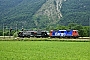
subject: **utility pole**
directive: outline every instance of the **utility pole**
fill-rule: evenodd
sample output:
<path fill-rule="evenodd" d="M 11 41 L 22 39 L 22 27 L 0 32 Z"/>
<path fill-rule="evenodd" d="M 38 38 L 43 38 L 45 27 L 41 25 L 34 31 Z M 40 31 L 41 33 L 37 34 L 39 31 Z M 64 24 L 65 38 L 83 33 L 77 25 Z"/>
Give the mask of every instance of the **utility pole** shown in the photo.
<path fill-rule="evenodd" d="M 17 32 L 17 23 L 16 25 L 16 34 Z"/>
<path fill-rule="evenodd" d="M 10 26 L 9 28 L 9 39 L 10 37 Z"/>
<path fill-rule="evenodd" d="M 89 40 L 90 38 L 90 26 L 89 28 Z M 90 25 L 90 16 L 89 18 L 89 27 Z"/>
<path fill-rule="evenodd" d="M 9 30 L 9 39 L 11 36 L 12 27 L 10 25 Z"/>
<path fill-rule="evenodd" d="M 24 29 L 22 25 L 22 27 L 22 32 Z"/>
<path fill-rule="evenodd" d="M 5 38 L 4 33 L 4 23 L 3 26 L 3 38 Z"/>

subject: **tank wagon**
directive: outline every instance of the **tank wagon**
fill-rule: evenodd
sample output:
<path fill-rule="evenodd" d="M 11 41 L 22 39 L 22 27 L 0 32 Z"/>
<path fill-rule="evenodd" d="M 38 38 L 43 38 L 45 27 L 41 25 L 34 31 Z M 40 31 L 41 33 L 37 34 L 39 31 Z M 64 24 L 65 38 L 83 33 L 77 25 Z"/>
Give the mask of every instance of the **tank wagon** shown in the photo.
<path fill-rule="evenodd" d="M 24 37 L 22 38 L 26 37 L 30 38 L 31 37 L 35 37 L 39 38 L 40 37 L 46 37 L 44 38 L 49 37 L 48 32 L 49 31 L 42 31 L 40 30 L 36 31 L 32 31 L 28 30 L 30 31 L 21 31 L 18 33 L 18 37 Z"/>
<path fill-rule="evenodd" d="M 78 38 L 79 36 L 78 30 L 51 30 L 50 32 L 46 31 L 39 30 L 35 31 L 29 31 L 31 30 L 27 31 L 21 31 L 18 33 L 18 37 L 24 37 L 22 38 L 26 37 L 30 38 L 31 37 L 35 37 L 39 38 L 41 37 L 48 38 L 46 37 L 57 38 L 72 38 L 70 37 L 74 38 Z"/>

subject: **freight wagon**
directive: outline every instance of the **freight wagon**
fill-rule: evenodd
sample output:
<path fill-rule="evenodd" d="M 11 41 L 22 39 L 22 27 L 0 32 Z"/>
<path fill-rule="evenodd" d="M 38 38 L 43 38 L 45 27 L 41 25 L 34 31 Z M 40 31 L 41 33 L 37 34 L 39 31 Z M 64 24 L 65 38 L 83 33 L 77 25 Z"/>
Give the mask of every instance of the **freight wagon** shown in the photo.
<path fill-rule="evenodd" d="M 39 38 L 40 37 L 45 37 L 45 38 L 49 36 L 47 32 L 49 31 L 42 31 L 40 30 L 36 31 L 32 31 L 28 30 L 30 31 L 27 30 L 25 31 L 21 31 L 18 33 L 18 37 L 24 37 L 22 38 L 26 37 L 30 38 L 31 37 L 35 37 Z"/>

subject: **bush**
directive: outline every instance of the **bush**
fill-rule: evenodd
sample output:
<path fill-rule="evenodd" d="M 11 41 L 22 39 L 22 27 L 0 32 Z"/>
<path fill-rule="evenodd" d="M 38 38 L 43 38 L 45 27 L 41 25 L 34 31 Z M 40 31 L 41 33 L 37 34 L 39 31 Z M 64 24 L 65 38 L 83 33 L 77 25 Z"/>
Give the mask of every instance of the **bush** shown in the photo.
<path fill-rule="evenodd" d="M 13 35 L 14 37 L 18 37 L 18 35 L 16 31 Z"/>

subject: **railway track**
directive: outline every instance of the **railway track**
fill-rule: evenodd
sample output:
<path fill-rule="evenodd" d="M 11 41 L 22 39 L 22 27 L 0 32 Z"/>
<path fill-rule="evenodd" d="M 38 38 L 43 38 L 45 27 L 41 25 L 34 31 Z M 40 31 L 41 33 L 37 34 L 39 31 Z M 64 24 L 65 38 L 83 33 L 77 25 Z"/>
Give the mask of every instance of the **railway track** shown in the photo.
<path fill-rule="evenodd" d="M 29 41 L 90 41 L 90 37 L 80 37 L 75 39 L 73 38 L 49 38 L 51 37 L 47 38 L 33 38 L 35 37 L 27 38 L 18 38 L 20 37 L 14 38 L 13 36 L 9 37 L 11 36 L 4 36 L 6 37 L 0 36 L 0 41 L 19 41 L 17 40 L 22 41 L 22 40 Z"/>
<path fill-rule="evenodd" d="M 77 39 L 90 39 L 90 37 L 80 37 Z"/>

